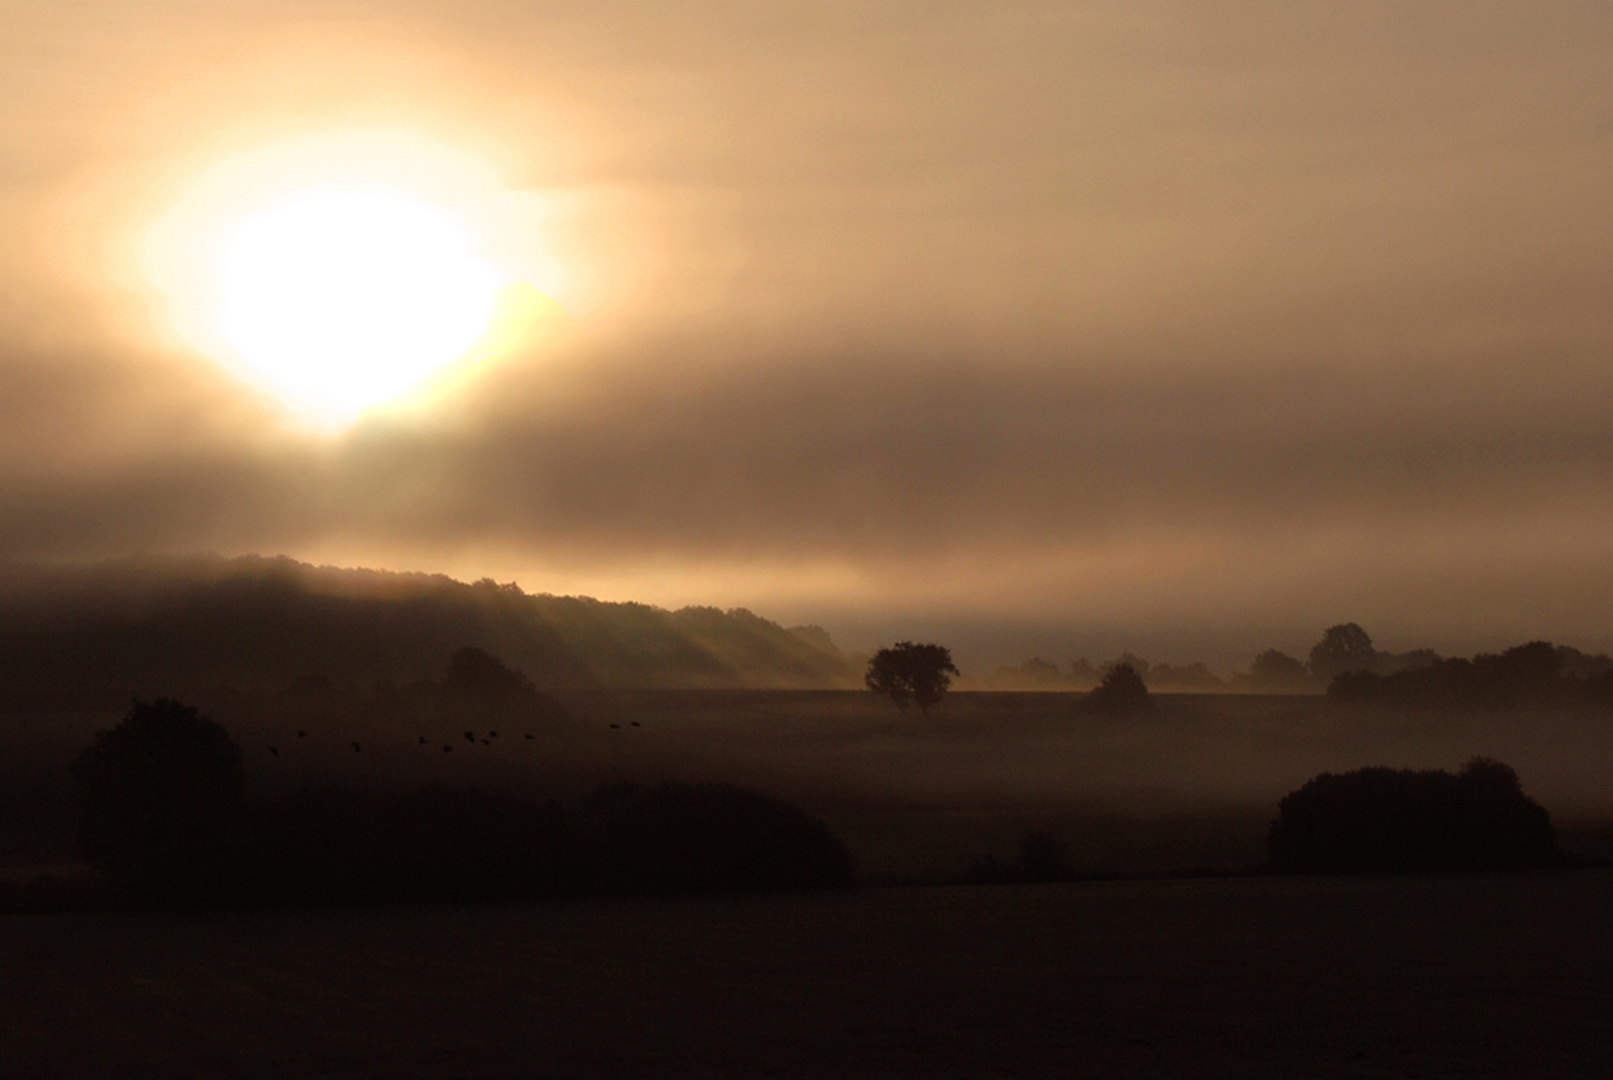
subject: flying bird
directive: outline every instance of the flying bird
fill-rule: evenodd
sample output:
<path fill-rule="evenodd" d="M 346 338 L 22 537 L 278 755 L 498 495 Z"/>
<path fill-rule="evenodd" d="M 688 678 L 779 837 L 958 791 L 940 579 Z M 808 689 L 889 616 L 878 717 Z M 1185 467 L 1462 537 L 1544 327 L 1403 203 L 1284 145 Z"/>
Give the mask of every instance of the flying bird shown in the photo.
<path fill-rule="evenodd" d="M 306 737 L 306 730 L 298 730 L 296 734 L 297 738 L 301 739 Z"/>
<path fill-rule="evenodd" d="M 453 747 L 448 744 L 444 744 L 442 748 L 442 753 L 450 753 L 453 751 Z"/>
<path fill-rule="evenodd" d="M 641 727 L 640 723 L 636 721 L 632 721 L 634 722 L 630 722 L 630 726 L 635 727 Z"/>
<path fill-rule="evenodd" d="M 418 741 L 419 745 L 426 745 L 428 740 L 425 736 L 419 736 Z"/>
<path fill-rule="evenodd" d="M 268 747 L 269 753 L 277 758 L 279 756 L 279 752 L 276 747 L 270 746 L 272 747 Z"/>
<path fill-rule="evenodd" d="M 489 738 L 497 738 L 499 734 L 497 730 L 489 731 Z"/>
<path fill-rule="evenodd" d="M 525 739 L 530 740 L 534 739 L 536 737 L 530 733 L 526 733 L 524 736 Z"/>
<path fill-rule="evenodd" d="M 463 734 L 466 741 L 473 744 L 475 743 L 476 739 L 474 732 L 470 731 L 465 731 Z"/>
<path fill-rule="evenodd" d="M 356 753 L 360 752 L 361 747 L 359 742 L 354 741 L 350 743 L 353 750 Z"/>
<path fill-rule="evenodd" d="M 621 724 L 616 723 L 612 723 L 608 726 L 612 729 L 619 729 Z"/>

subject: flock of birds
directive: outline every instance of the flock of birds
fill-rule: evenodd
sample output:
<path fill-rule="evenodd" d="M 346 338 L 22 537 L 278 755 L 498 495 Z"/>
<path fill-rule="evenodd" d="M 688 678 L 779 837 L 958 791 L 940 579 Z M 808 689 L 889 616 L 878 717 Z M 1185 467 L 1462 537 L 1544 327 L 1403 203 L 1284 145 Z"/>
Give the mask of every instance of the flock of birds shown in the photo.
<path fill-rule="evenodd" d="M 462 733 L 465 741 L 472 745 L 492 746 L 499 737 L 498 730 L 489 730 L 485 736 L 479 736 L 475 731 L 467 730 Z M 268 753 L 277 759 L 281 756 L 278 746 L 271 745 L 267 747 Z M 424 735 L 419 735 L 417 745 L 423 746 L 431 745 L 433 741 Z M 362 743 L 352 740 L 349 744 L 354 753 L 362 753 Z M 445 754 L 454 752 L 455 746 L 450 743 L 442 743 L 441 752 Z M 296 739 L 303 740 L 307 738 L 307 730 L 299 729 L 296 733 Z M 623 728 L 621 724 L 612 722 L 608 725 L 610 729 L 617 730 Z M 523 734 L 524 740 L 535 740 L 535 734 L 528 732 Z M 630 721 L 627 725 L 633 728 L 642 727 L 639 721 Z"/>

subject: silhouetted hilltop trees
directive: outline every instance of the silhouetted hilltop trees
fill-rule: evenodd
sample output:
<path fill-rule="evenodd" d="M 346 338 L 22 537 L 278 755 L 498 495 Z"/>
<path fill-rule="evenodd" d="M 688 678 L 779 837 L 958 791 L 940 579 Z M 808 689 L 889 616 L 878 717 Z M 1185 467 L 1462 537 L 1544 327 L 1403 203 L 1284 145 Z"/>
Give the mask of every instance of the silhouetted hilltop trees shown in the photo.
<path fill-rule="evenodd" d="M 118 902 L 146 907 L 472 901 L 564 895 L 791 890 L 846 887 L 854 876 L 849 851 L 828 827 L 787 802 L 727 785 L 606 786 L 584 801 L 581 811 L 568 817 L 561 804 L 463 787 L 431 785 L 409 792 L 376 792 L 327 787 L 254 798 L 247 793 L 239 747 L 224 729 L 189 706 L 167 699 L 135 705 L 117 726 L 101 732 L 73 766 L 84 804 L 79 849 L 106 877 Z M 496 672 L 483 658 L 461 652 L 457 668 Z"/>
<path fill-rule="evenodd" d="M 1267 842 L 1273 868 L 1286 873 L 1414 873 L 1504 871 L 1552 867 L 1563 862 L 1547 812 L 1523 793 L 1517 775 L 1509 766 L 1486 758 L 1474 758 L 1456 775 L 1440 770 L 1413 771 L 1376 767 L 1340 774 L 1323 773 L 1282 799 Z"/>
<path fill-rule="evenodd" d="M 537 595 L 488 581 L 466 584 L 440 576 L 317 568 L 288 559 L 144 559 L 73 568 L 6 568 L 0 571 L 0 693 L 12 707 L 104 708 L 137 696 L 198 693 L 225 684 L 256 692 L 284 687 L 305 676 L 322 675 L 340 687 L 441 677 L 441 658 L 467 644 L 499 656 L 524 671 L 537 687 L 800 688 L 857 686 L 859 673 L 819 627 L 787 629 L 744 610 L 689 608 L 674 612 L 645 605 Z"/>

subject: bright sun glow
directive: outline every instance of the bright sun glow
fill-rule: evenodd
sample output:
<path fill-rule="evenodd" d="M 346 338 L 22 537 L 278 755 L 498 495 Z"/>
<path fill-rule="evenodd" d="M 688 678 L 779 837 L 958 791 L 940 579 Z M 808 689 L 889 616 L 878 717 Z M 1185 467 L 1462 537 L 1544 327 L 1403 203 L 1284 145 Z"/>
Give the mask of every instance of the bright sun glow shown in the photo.
<path fill-rule="evenodd" d="M 433 208 L 380 188 L 350 188 L 306 193 L 242 222 L 225 245 L 222 270 L 222 330 L 254 377 L 302 408 L 331 419 L 343 419 L 403 394 L 435 369 L 461 356 L 488 326 L 500 282 L 494 270 L 474 256 L 467 231 Z"/>
<path fill-rule="evenodd" d="M 456 361 L 509 353 L 537 341 L 553 343 L 567 330 L 556 296 L 565 296 L 570 275 L 554 258 L 547 236 L 557 203 L 550 193 L 510 187 L 484 160 L 408 132 L 340 130 L 306 135 L 216 159 L 195 171 L 167 209 L 140 229 L 140 271 L 161 298 L 162 318 L 153 328 L 177 345 L 216 362 L 285 403 L 291 422 L 335 432 L 374 407 L 428 409 L 473 369 Z"/>

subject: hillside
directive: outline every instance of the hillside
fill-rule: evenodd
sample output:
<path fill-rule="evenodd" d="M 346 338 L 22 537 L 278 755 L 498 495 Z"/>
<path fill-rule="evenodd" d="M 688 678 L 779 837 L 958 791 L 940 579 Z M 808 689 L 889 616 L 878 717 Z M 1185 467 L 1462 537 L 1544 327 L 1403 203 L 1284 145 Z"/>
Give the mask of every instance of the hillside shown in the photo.
<path fill-rule="evenodd" d="M 522 670 L 541 688 L 832 688 L 858 685 L 853 666 L 819 627 L 786 628 L 746 611 L 696 607 L 672 611 L 645 605 L 526 593 L 488 580 L 470 584 L 435 575 L 315 567 L 286 558 L 139 558 L 79 567 L 8 566 L 0 570 L 0 697 L 8 708 L 93 708 L 126 703 L 131 695 L 182 694 L 208 688 L 275 689 L 309 678 L 345 687 L 440 678 L 453 650 L 477 645 Z"/>

